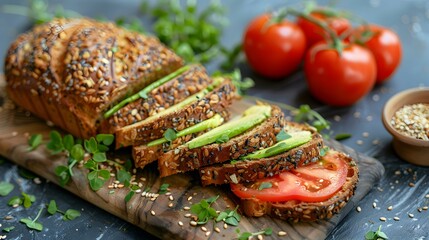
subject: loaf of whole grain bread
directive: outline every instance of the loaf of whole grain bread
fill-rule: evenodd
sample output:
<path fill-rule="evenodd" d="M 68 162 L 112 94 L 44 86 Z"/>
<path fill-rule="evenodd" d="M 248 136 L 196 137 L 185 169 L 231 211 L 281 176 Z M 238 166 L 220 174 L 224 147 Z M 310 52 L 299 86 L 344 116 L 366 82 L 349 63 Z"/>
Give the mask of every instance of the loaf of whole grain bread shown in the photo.
<path fill-rule="evenodd" d="M 41 118 L 52 122 L 58 126 L 78 137 L 87 138 L 96 134 L 99 123 L 103 118 L 104 112 L 127 95 L 135 92 L 152 82 L 174 71 L 183 65 L 183 60 L 153 37 L 126 30 L 106 22 L 99 22 L 87 19 L 56 19 L 46 24 L 37 26 L 30 31 L 19 36 L 16 41 L 12 43 L 7 53 L 5 64 L 6 89 L 9 96 L 14 102 Z"/>

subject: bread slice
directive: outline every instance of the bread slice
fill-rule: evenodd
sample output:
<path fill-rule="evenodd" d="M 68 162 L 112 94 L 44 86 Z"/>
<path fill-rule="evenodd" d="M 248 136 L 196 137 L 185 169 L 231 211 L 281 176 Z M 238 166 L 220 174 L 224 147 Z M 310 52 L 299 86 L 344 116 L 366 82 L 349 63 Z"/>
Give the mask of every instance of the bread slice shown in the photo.
<path fill-rule="evenodd" d="M 271 116 L 262 123 L 250 130 L 231 139 L 225 143 L 215 143 L 197 148 L 189 149 L 185 144 L 160 156 L 158 160 L 158 168 L 160 172 L 160 176 L 163 177 L 178 173 L 194 170 L 208 165 L 225 162 L 231 159 L 236 159 L 242 156 L 263 148 L 271 146 L 276 142 L 276 135 L 280 132 L 284 125 L 284 115 L 280 108 L 272 105 Z"/>
<path fill-rule="evenodd" d="M 103 113 L 127 95 L 136 91 L 156 80 L 180 68 L 184 63 L 180 57 L 165 46 L 155 37 L 144 35 L 118 27 L 112 23 L 102 22 L 82 18 L 80 19 L 56 19 L 48 23 L 38 26 L 17 38 L 8 51 L 5 63 L 5 74 L 7 85 L 6 89 L 10 98 L 18 105 L 28 110 L 39 117 L 50 121 L 79 138 L 89 138 L 97 133 L 98 125 L 103 118 Z"/>
<path fill-rule="evenodd" d="M 228 107 L 236 97 L 236 88 L 229 79 L 224 79 L 222 83 L 199 100 L 197 99 L 190 104 L 167 114 L 159 115 L 154 115 L 152 119 L 147 119 L 143 121 L 121 128 L 116 131 L 116 148 L 144 144 L 157 139 L 162 138 L 165 131 L 170 128 L 175 130 L 177 132 L 210 118 L 217 113 L 226 119 L 229 117 Z"/>
<path fill-rule="evenodd" d="M 286 132 L 299 131 L 306 130 L 312 132 L 312 140 L 309 142 L 285 152 L 268 158 L 253 160 L 239 160 L 235 163 L 218 164 L 218 165 L 209 166 L 199 169 L 202 186 L 213 184 L 217 185 L 229 183 L 234 183 L 251 182 L 278 174 L 284 171 L 304 165 L 318 160 L 320 154 L 320 150 L 324 147 L 322 136 L 312 127 L 308 125 L 291 122 L 286 122 L 285 127 L 284 126 Z M 232 159 L 239 159 L 237 158 L 229 158 Z"/>
<path fill-rule="evenodd" d="M 180 102 L 184 99 L 206 88 L 212 81 L 210 77 L 208 76 L 204 67 L 198 64 L 194 64 L 184 73 L 153 90 L 147 94 L 147 98 L 140 98 L 137 100 L 126 105 L 107 119 L 104 119 L 100 125 L 100 132 L 105 133 L 113 133 L 120 128 L 143 120 L 148 117 L 152 116 Z"/>
<path fill-rule="evenodd" d="M 353 195 L 358 182 L 359 169 L 353 159 L 343 153 L 331 150 L 327 154 L 332 154 L 348 163 L 348 172 L 346 182 L 338 192 L 331 198 L 322 202 L 305 202 L 296 200 L 284 202 L 266 202 L 255 199 L 248 199 L 242 200 L 240 205 L 245 215 L 253 217 L 259 217 L 264 215 L 268 215 L 292 222 L 309 222 L 329 219 L 343 208 Z"/>

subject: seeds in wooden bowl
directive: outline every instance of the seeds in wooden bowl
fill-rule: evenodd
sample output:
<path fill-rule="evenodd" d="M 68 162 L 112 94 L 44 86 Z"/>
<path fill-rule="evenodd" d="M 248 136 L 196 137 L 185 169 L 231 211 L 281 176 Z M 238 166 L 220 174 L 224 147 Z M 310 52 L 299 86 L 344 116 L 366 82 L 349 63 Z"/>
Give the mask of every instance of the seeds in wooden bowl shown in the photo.
<path fill-rule="evenodd" d="M 395 112 L 390 122 L 393 127 L 399 132 L 404 135 L 418 139 L 425 140 L 429 140 L 429 104 L 423 103 L 419 103 L 415 104 L 405 105 Z"/>

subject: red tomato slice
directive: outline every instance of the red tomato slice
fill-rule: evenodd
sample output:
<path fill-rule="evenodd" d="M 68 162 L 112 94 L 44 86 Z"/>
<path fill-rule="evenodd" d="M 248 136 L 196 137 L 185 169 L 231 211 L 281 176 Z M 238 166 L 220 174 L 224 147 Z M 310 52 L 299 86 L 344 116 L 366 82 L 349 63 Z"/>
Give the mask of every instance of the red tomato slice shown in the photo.
<path fill-rule="evenodd" d="M 263 201 L 276 202 L 280 202 L 292 200 L 299 200 L 307 202 L 317 202 L 324 201 L 332 197 L 344 184 L 346 180 L 348 168 L 347 163 L 340 158 L 334 153 L 329 153 L 317 163 L 301 167 L 295 170 L 288 172 L 284 172 L 274 177 L 263 179 L 249 185 L 237 184 L 231 184 L 231 188 L 234 194 L 243 199 L 248 199 L 255 198 Z M 259 190 L 259 187 L 265 182 L 271 182 L 272 187 Z"/>

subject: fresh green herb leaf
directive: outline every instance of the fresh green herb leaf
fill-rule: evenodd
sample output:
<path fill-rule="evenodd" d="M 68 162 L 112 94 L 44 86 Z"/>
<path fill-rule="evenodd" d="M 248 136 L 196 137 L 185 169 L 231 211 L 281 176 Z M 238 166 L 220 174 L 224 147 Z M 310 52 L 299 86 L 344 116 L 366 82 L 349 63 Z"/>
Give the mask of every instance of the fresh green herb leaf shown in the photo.
<path fill-rule="evenodd" d="M 99 178 L 96 178 L 89 180 L 90 186 L 92 190 L 97 191 L 102 188 L 103 184 L 104 186 L 105 181 Z"/>
<path fill-rule="evenodd" d="M 23 201 L 23 205 L 26 209 L 27 208 L 31 207 L 32 203 L 35 202 L 36 199 L 34 195 L 27 194 L 23 192 L 22 191 Z"/>
<path fill-rule="evenodd" d="M 0 196 L 4 196 L 3 197 L 8 195 L 9 193 L 13 191 L 14 187 L 14 185 L 8 182 L 6 182 L 2 181 L 1 183 L 0 181 Z"/>
<path fill-rule="evenodd" d="M 160 194 L 164 194 L 168 191 L 169 185 L 170 184 L 165 183 L 161 185 L 159 190 L 158 193 Z"/>
<path fill-rule="evenodd" d="M 93 137 L 92 137 L 88 140 L 84 140 L 84 146 L 87 152 L 92 153 L 96 153 L 98 150 L 98 145 L 96 139 Z"/>
<path fill-rule="evenodd" d="M 216 218 L 216 222 L 223 221 L 228 224 L 233 226 L 237 226 L 241 218 L 237 211 L 238 207 L 238 206 L 233 210 L 231 210 L 229 209 L 219 213 L 218 217 Z"/>
<path fill-rule="evenodd" d="M 64 214 L 63 216 L 63 220 L 74 220 L 76 218 L 81 216 L 81 213 L 77 210 L 72 209 L 68 209 Z"/>
<path fill-rule="evenodd" d="M 48 206 L 47 210 L 49 214 L 54 215 L 58 210 L 57 205 L 55 201 L 56 200 L 51 200 L 48 205 Z"/>
<path fill-rule="evenodd" d="M 244 232 L 240 234 L 240 231 L 238 230 L 235 231 L 239 234 L 238 239 L 241 240 L 246 240 L 250 238 L 251 237 L 264 234 L 262 235 L 270 236 L 272 233 L 272 228 L 267 228 L 263 230 L 258 232 L 252 233 L 248 232 Z"/>
<path fill-rule="evenodd" d="M 208 220 L 212 219 L 216 219 L 218 215 L 215 209 L 211 207 L 211 204 L 215 202 L 219 196 L 215 196 L 208 199 L 203 199 L 198 203 L 192 205 L 190 209 L 192 213 L 196 214 L 198 218 L 197 221 L 198 224 L 203 224 L 207 223 Z"/>
<path fill-rule="evenodd" d="M 88 173 L 87 177 L 89 181 L 91 189 L 95 191 L 98 191 L 105 183 L 110 177 L 110 173 L 108 170 L 102 169 L 104 170 L 95 170 Z"/>
<path fill-rule="evenodd" d="M 365 236 L 365 239 L 368 240 L 384 240 L 388 239 L 388 237 L 385 233 L 381 231 L 381 227 L 380 225 L 377 231 L 368 231 Z"/>
<path fill-rule="evenodd" d="M 245 95 L 246 91 L 252 87 L 254 86 L 254 82 L 252 79 L 248 78 L 242 78 L 240 70 L 238 68 L 233 71 L 234 72 L 229 73 L 225 73 L 218 71 L 213 73 L 213 77 L 225 77 L 231 79 L 232 82 L 235 86 L 239 95 Z"/>
<path fill-rule="evenodd" d="M 16 228 L 14 226 L 10 226 L 10 227 L 3 228 L 2 231 L 5 232 L 9 233 L 10 232 L 14 229 Z"/>
<path fill-rule="evenodd" d="M 57 166 L 54 171 L 56 175 L 57 176 L 59 177 L 59 181 L 60 185 L 64 187 L 64 186 L 70 181 L 71 177 L 69 170 L 67 166 L 65 166 L 59 165 L 61 166 Z"/>
<path fill-rule="evenodd" d="M 71 152 L 73 147 L 75 146 L 75 142 L 73 136 L 70 134 L 68 134 L 63 137 L 63 143 L 65 150 L 69 151 L 70 152 Z"/>
<path fill-rule="evenodd" d="M 129 202 L 134 195 L 135 193 L 136 192 L 131 190 L 125 197 L 125 199 L 124 199 L 126 203 Z"/>
<path fill-rule="evenodd" d="M 21 197 L 16 196 L 14 197 L 13 197 L 8 201 L 8 205 L 11 206 L 18 206 L 22 204 L 22 200 Z"/>
<path fill-rule="evenodd" d="M 166 130 L 163 136 L 164 136 L 164 138 L 171 142 L 175 140 L 176 138 L 177 140 L 177 137 L 176 132 L 172 129 L 170 128 Z"/>
<path fill-rule="evenodd" d="M 51 152 L 51 154 L 57 154 L 61 152 L 65 149 L 63 144 L 63 140 L 59 132 L 54 130 L 50 132 L 49 137 L 50 135 L 50 140 L 47 145 L 47 147 Z"/>
<path fill-rule="evenodd" d="M 220 212 L 217 218 L 216 217 L 216 222 L 222 221 L 226 218 L 228 217 L 228 213 L 226 212 Z"/>
<path fill-rule="evenodd" d="M 85 168 L 92 170 L 96 170 L 98 165 L 97 166 L 97 161 L 96 163 L 93 159 L 89 159 L 84 165 Z"/>
<path fill-rule="evenodd" d="M 93 160 L 98 163 L 105 162 L 107 159 L 106 155 L 107 154 L 98 152 L 93 155 Z"/>
<path fill-rule="evenodd" d="M 98 134 L 97 136 L 96 134 L 96 139 L 99 143 L 103 143 L 104 145 L 109 146 L 114 142 L 114 135 L 112 134 Z"/>
<path fill-rule="evenodd" d="M 71 149 L 70 153 L 70 157 L 77 161 L 79 161 L 83 160 L 84 156 L 85 153 L 83 148 L 82 145 L 78 144 L 75 144 Z"/>
<path fill-rule="evenodd" d="M 30 218 L 26 218 L 20 219 L 21 224 L 22 223 L 25 223 L 28 228 L 31 229 L 39 231 L 42 231 L 43 229 L 43 225 L 39 222 L 37 222 L 37 221 L 41 214 L 43 209 L 45 208 L 41 207 L 37 215 L 33 220 Z"/>
<path fill-rule="evenodd" d="M 217 140 L 216 138 L 216 143 L 225 143 L 229 141 L 229 139 L 228 135 L 225 134 L 221 135 Z"/>
<path fill-rule="evenodd" d="M 324 146 L 326 147 L 323 147 L 320 151 L 319 155 L 322 157 L 325 156 L 330 149 L 328 146 Z"/>
<path fill-rule="evenodd" d="M 336 141 L 337 139 L 338 141 L 350 138 L 352 135 L 348 133 L 342 133 L 338 134 L 334 137 Z"/>
<path fill-rule="evenodd" d="M 125 187 L 128 187 L 130 183 L 131 179 L 131 173 L 122 169 L 121 169 L 117 170 L 117 172 L 116 177 L 119 182 L 124 183 Z"/>
<path fill-rule="evenodd" d="M 272 183 L 270 182 L 262 182 L 259 187 L 258 190 L 260 191 L 264 189 L 267 189 L 272 187 Z"/>
<path fill-rule="evenodd" d="M 28 151 L 32 151 L 38 148 L 38 147 L 42 142 L 43 137 L 42 134 L 33 134 L 28 141 L 29 147 L 27 150 Z"/>
<path fill-rule="evenodd" d="M 276 136 L 277 143 L 278 142 L 285 140 L 292 137 L 291 136 L 291 135 L 287 133 L 286 132 L 283 128 Z"/>

